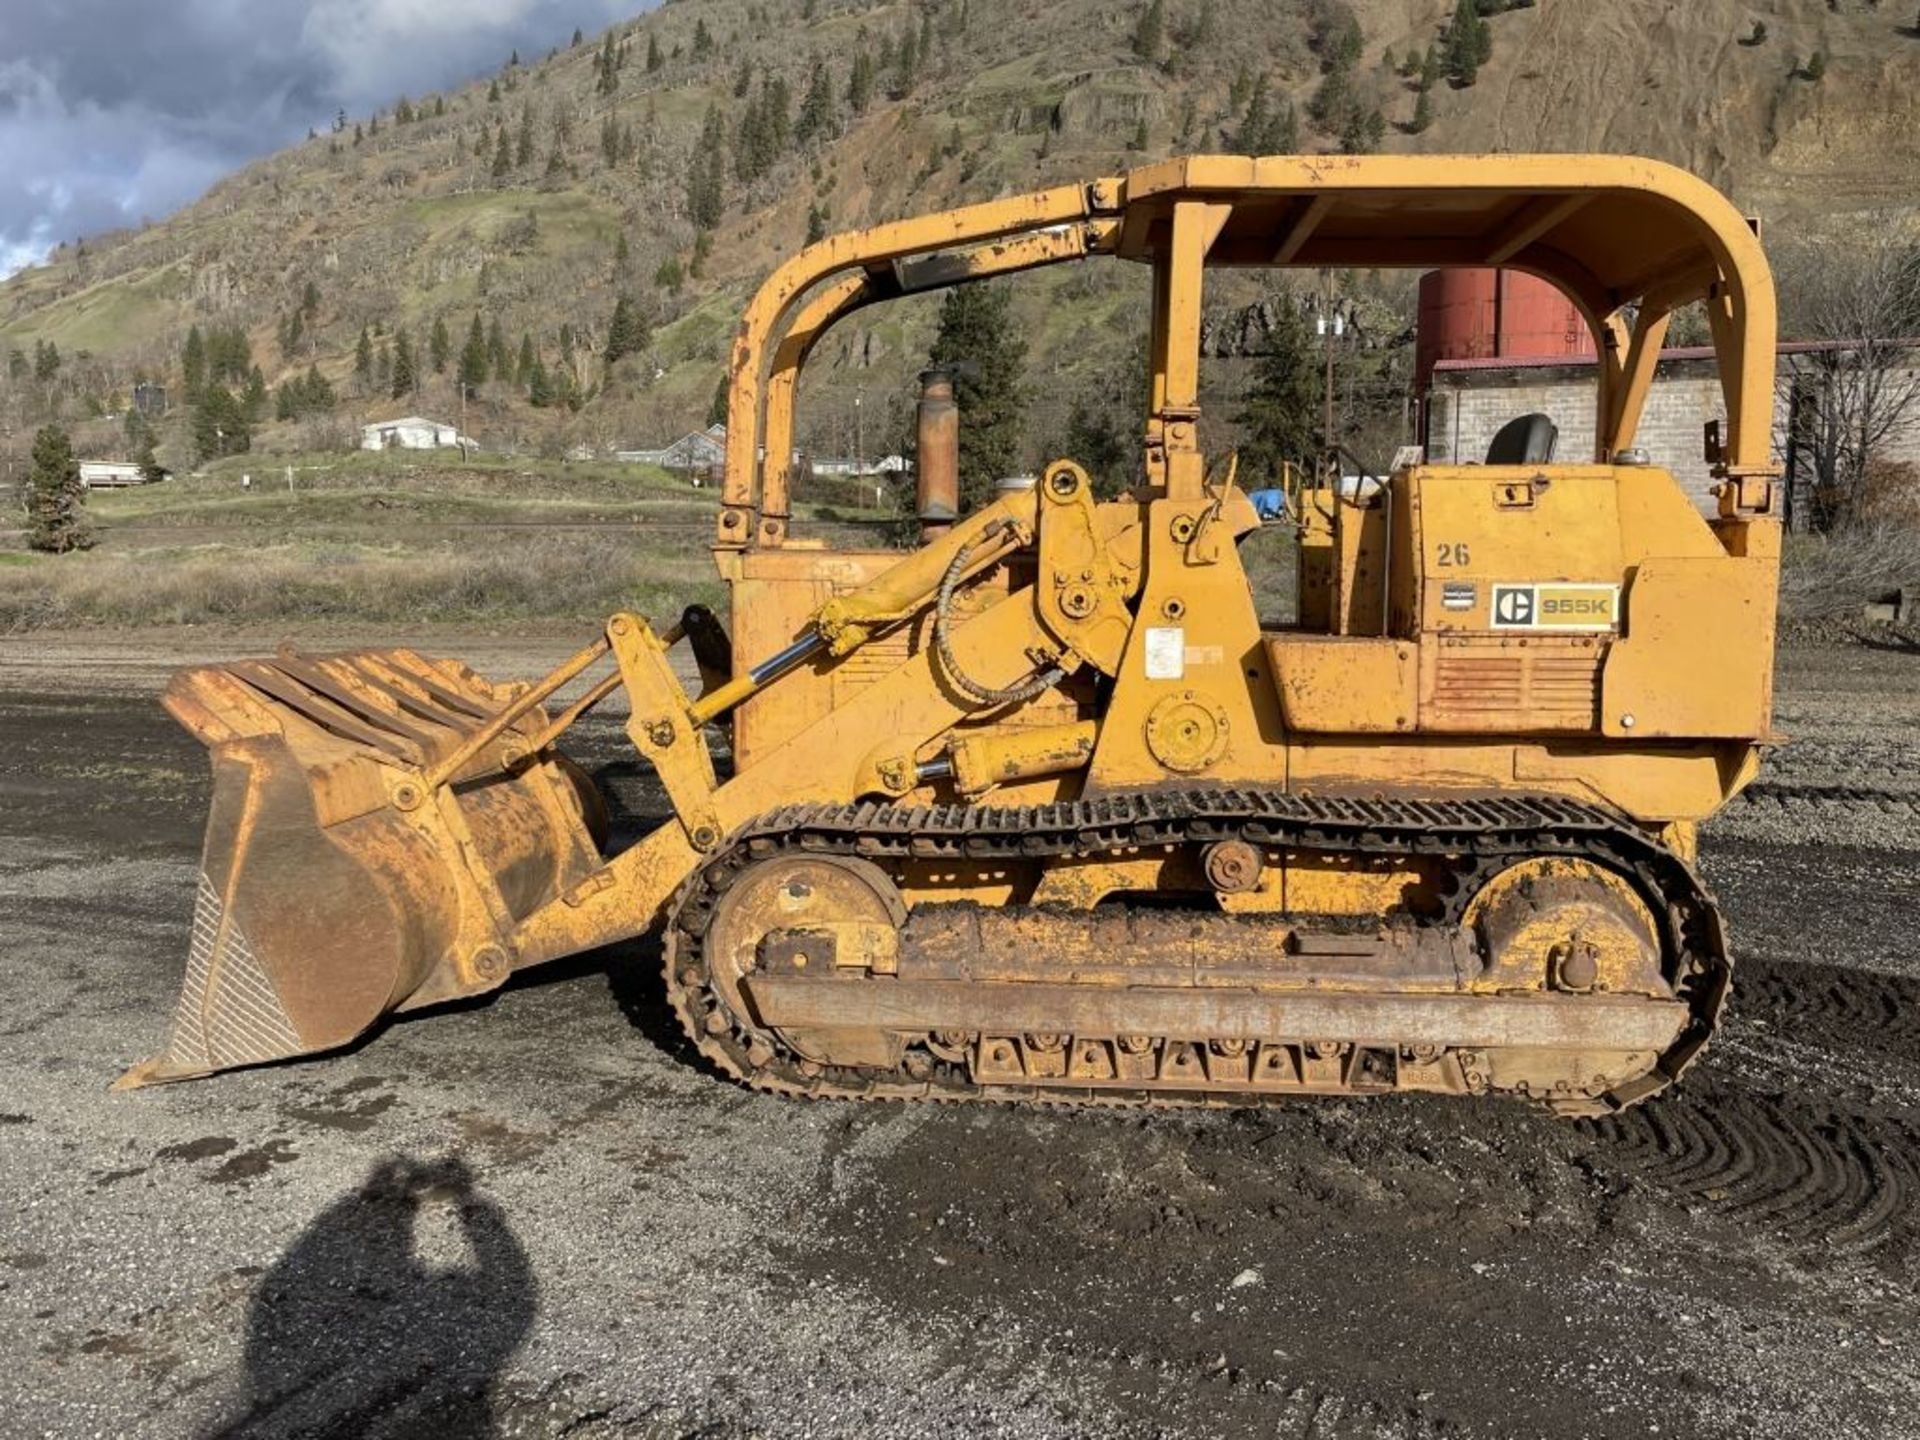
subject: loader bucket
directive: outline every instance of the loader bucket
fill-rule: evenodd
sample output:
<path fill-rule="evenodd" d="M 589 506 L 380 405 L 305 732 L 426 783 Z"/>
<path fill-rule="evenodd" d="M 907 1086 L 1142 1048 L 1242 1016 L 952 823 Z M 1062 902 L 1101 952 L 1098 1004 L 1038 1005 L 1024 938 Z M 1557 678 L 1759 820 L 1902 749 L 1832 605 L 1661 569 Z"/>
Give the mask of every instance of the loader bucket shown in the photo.
<path fill-rule="evenodd" d="M 214 788 L 182 993 L 165 1050 L 121 1077 L 122 1089 L 326 1050 L 352 1041 L 385 1014 L 493 989 L 514 967 L 509 936 L 516 922 L 598 869 L 605 822 L 598 794 L 578 769 L 552 748 L 532 749 L 548 722 L 537 706 L 501 725 L 496 723 L 526 687 L 489 684 L 463 665 L 399 650 L 307 657 L 285 648 L 275 658 L 190 669 L 173 677 L 163 703 L 211 752 Z"/>

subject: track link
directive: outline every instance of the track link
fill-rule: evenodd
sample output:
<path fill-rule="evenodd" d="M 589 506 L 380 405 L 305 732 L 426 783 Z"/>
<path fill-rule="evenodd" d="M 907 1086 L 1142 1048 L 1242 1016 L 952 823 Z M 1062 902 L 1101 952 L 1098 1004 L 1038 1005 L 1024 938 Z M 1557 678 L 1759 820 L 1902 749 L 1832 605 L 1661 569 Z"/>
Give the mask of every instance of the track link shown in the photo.
<path fill-rule="evenodd" d="M 1631 881 L 1655 917 L 1689 1021 L 1649 1073 L 1592 1101 L 1538 1100 L 1558 1113 L 1589 1115 L 1623 1110 L 1669 1087 L 1706 1046 L 1731 988 L 1731 963 L 1717 906 L 1684 860 L 1612 811 L 1552 796 L 1406 799 L 1248 789 L 1168 788 L 1032 807 L 902 806 L 875 803 L 781 807 L 741 827 L 690 876 L 673 904 L 665 941 L 665 987 L 691 1041 L 723 1072 L 763 1090 L 808 1098 L 1039 1101 L 1108 1105 L 1247 1106 L 1288 1097 L 1233 1090 L 1086 1087 L 1069 1082 L 977 1084 L 959 1063 L 921 1063 L 915 1071 L 825 1066 L 799 1058 L 730 1008 L 713 986 L 704 946 L 720 897 L 749 866 L 785 855 L 855 857 L 883 866 L 914 860 L 992 861 L 1093 857 L 1142 847 L 1240 840 L 1269 847 L 1369 857 L 1455 857 L 1473 875 L 1538 856 L 1575 857 L 1602 865 Z M 1468 893 L 1464 888 L 1443 916 L 1422 923 L 1457 923 Z"/>

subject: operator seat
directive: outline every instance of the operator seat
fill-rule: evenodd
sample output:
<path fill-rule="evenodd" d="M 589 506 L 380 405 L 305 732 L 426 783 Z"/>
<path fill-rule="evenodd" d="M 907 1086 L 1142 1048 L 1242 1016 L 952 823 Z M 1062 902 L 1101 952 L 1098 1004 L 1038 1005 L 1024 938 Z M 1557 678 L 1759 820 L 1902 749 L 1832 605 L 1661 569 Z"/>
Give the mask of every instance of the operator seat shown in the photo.
<path fill-rule="evenodd" d="M 1503 425 L 1489 444 L 1485 463 L 1489 465 L 1528 465 L 1552 463 L 1558 435 L 1557 427 L 1547 415 L 1535 412 L 1517 417 Z"/>

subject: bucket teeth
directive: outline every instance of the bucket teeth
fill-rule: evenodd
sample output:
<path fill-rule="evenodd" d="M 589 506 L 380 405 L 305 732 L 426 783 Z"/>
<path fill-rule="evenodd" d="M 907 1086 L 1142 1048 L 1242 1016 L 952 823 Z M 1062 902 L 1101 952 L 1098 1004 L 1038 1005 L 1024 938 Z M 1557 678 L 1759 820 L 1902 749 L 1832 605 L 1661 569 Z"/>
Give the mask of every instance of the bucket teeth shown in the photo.
<path fill-rule="evenodd" d="M 287 1058 L 305 1049 L 267 972 L 255 957 L 237 923 L 228 921 L 222 901 L 203 871 L 199 880 L 185 979 L 168 1044 L 160 1054 L 125 1073 L 116 1089 L 200 1076 L 217 1070 Z"/>

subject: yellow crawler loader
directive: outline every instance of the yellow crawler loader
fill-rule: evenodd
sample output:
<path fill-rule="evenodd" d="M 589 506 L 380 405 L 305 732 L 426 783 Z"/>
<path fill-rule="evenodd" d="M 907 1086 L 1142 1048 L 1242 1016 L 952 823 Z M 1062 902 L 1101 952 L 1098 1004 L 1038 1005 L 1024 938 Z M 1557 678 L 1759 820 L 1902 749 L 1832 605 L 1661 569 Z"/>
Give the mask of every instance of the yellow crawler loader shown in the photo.
<path fill-rule="evenodd" d="M 1421 1091 L 1520 1097 L 1564 1115 L 1606 1114 L 1668 1087 L 1709 1040 L 1731 985 L 1723 918 L 1693 870 L 1695 829 L 1750 781 L 1768 739 L 1779 539 L 1769 435 L 1777 316 L 1755 229 L 1702 181 L 1646 159 L 1558 156 L 1194 157 L 825 239 L 780 266 L 747 307 L 732 354 L 725 479 L 713 553 L 731 594 L 730 635 L 702 611 L 666 628 L 626 612 L 538 683 L 501 685 L 407 650 L 264 659 L 182 672 L 165 703 L 211 749 L 215 789 L 183 997 L 166 1048 L 124 1083 L 170 1080 L 343 1046 L 386 1015 L 492 990 L 518 970 L 662 928 L 666 994 L 700 1051 L 746 1084 L 792 1095 L 1242 1105 L 1307 1094 Z M 1591 453 L 1553 461 L 1526 448 L 1484 464 L 1408 464 L 1376 483 L 1301 486 L 1298 621 L 1263 628 L 1239 548 L 1258 522 L 1226 459 L 1199 448 L 1199 330 L 1208 267 L 1438 267 L 1511 266 L 1556 283 L 1588 319 L 1599 348 Z M 960 515 L 952 392 L 935 377 L 921 405 L 918 549 L 833 551 L 788 534 L 795 382 L 828 328 L 865 305 L 1017 271 L 1099 258 L 1150 266 L 1153 304 L 1143 471 L 1130 495 L 1102 503 L 1072 457 Z M 1671 313 L 1704 302 L 1724 381 L 1725 415 L 1703 437 L 1718 481 L 1713 518 L 1635 448 L 1636 429 Z M 611 856 L 595 789 L 557 747 L 570 724 L 619 689 L 631 705 L 628 733 L 671 797 L 675 818 Z M 687 642 L 704 681 L 689 695 L 668 652 Z M 720 779 L 708 736 L 724 725 L 732 773 Z"/>

